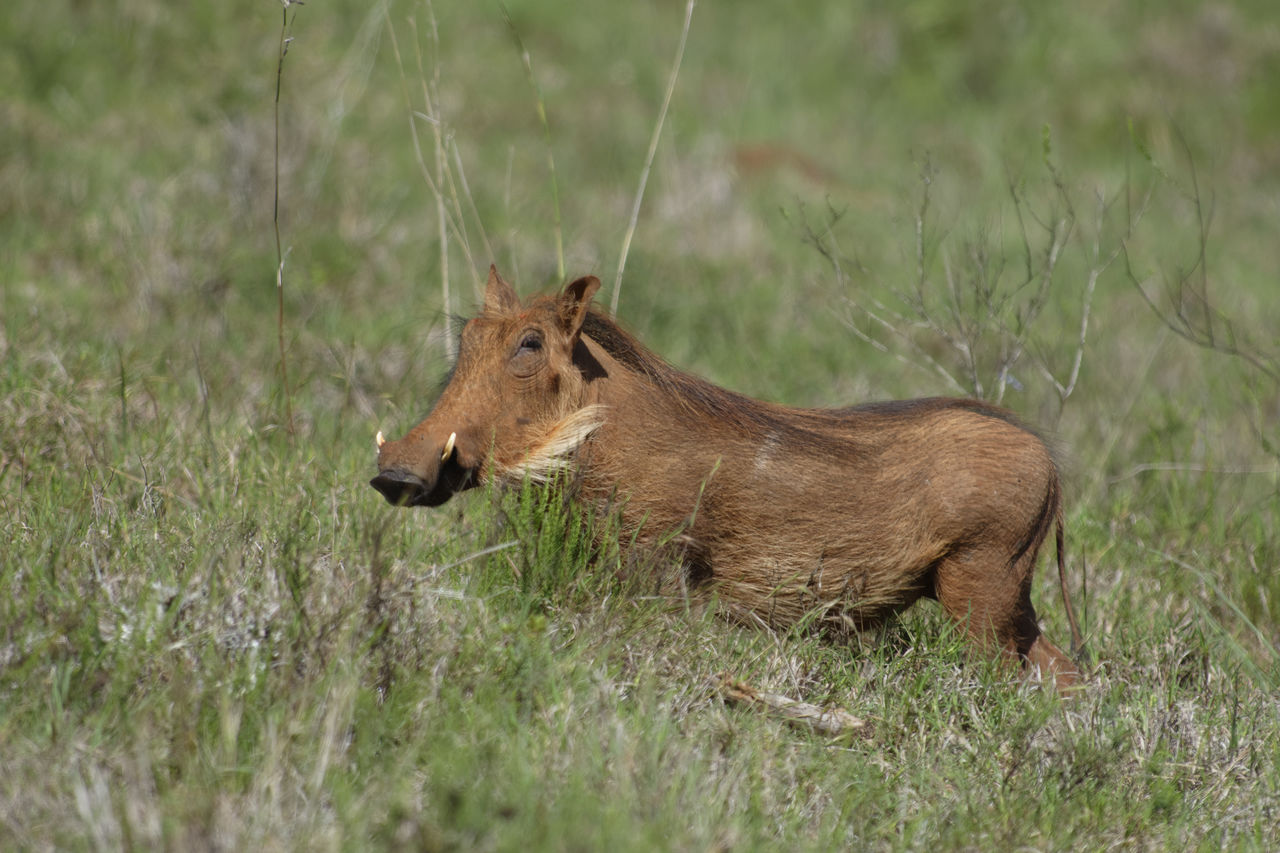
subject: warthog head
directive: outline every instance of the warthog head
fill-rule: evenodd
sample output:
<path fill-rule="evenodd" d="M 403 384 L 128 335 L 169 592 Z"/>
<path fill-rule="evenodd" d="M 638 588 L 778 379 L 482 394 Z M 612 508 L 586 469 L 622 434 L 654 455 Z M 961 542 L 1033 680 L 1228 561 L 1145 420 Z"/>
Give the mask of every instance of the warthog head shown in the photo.
<path fill-rule="evenodd" d="M 589 302 L 601 283 L 593 276 L 578 279 L 565 286 L 558 296 L 537 298 L 524 307 L 509 284 L 491 267 L 482 312 L 463 327 L 457 360 L 447 386 L 426 419 L 400 440 L 388 441 L 377 435 L 379 474 L 370 482 L 391 504 L 409 506 L 439 506 L 456 493 L 492 478 L 547 477 L 601 422 L 601 408 L 583 405 L 586 384 L 593 376 L 593 361 L 580 340 Z"/>

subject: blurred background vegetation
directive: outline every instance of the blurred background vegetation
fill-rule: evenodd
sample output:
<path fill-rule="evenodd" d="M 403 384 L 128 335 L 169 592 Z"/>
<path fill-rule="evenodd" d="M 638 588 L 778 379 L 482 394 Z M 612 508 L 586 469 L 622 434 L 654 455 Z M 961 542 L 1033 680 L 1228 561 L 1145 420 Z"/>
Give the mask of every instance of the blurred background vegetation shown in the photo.
<path fill-rule="evenodd" d="M 133 792 L 162 764 L 175 794 L 160 792 L 155 839 L 181 839 L 184 826 L 239 840 L 289 837 L 269 820 L 223 824 L 211 793 L 207 813 L 183 814 L 180 774 L 247 797 L 269 720 L 313 713 L 322 729 L 338 634 L 356 649 L 352 694 L 387 687 L 386 657 L 372 656 L 378 621 L 361 621 L 385 581 L 407 584 L 423 565 L 444 566 L 485 541 L 461 508 L 483 517 L 487 497 L 440 512 L 395 515 L 363 484 L 372 473 L 372 434 L 399 435 L 425 413 L 447 367 L 448 312 L 468 314 L 490 260 L 526 294 L 559 283 L 558 239 L 566 275 L 597 273 L 608 293 L 680 31 L 685 4 L 311 2 L 287 10 L 292 38 L 284 65 L 279 118 L 285 333 L 295 423 L 289 430 L 278 353 L 273 192 L 274 100 L 282 6 L 265 0 L 177 5 L 156 0 L 18 0 L 0 17 L 0 506 L 9 543 L 0 583 L 0 744 L 14 763 L 0 793 L 0 828 L 22 844 L 93 842 L 95 778 Z M 1269 2 L 701 2 L 695 15 L 620 291 L 619 319 L 670 361 L 739 392 L 801 406 L 1004 388 L 1002 403 L 1045 426 L 1062 450 L 1078 594 L 1084 596 L 1099 679 L 1157 685 L 1193 704 L 1205 690 L 1217 714 L 1252 702 L 1259 730 L 1273 720 L 1280 633 L 1280 21 Z M 246 769 L 238 782 L 194 771 L 228 729 L 212 684 L 258 683 L 244 643 L 216 626 L 249 620 L 273 672 L 288 660 L 307 689 L 278 685 L 234 694 L 259 703 L 257 734 L 240 736 Z M 413 113 L 429 113 L 443 134 L 462 213 L 445 246 L 410 126 L 434 175 L 433 123 Z M 848 829 L 847 813 L 810 800 L 796 821 L 812 842 L 946 837 Z M 449 838 L 502 845 L 502 837 L 449 834 L 488 812 L 387 795 Z M 1132 748 L 1157 795 L 1212 785 L 1169 774 L 1164 755 Z M 388 792 L 369 780 L 374 753 L 350 759 L 346 802 Z M 1062 609 L 1041 577 L 1037 601 L 1053 636 L 1066 637 Z M 1191 801 L 1175 798 L 1156 815 L 1197 838 Z M 583 676 L 580 662 L 545 649 L 544 676 Z M 207 621 L 180 619 L 173 602 L 199 586 Z M 1258 789 L 1222 780 L 1227 803 L 1247 815 Z M 434 660 L 428 644 L 400 659 L 406 684 Z M 783 843 L 766 822 L 740 824 L 737 839 Z M 1100 840 L 1155 831 L 1151 814 L 1117 836 L 1102 822 L 1090 824 Z M 35 782 L 52 757 L 78 757 L 70 774 Z M 834 673 L 830 650 L 802 647 L 816 671 Z M 487 681 L 479 643 L 472 678 L 501 694 L 510 684 Z M 1244 818 L 1244 837 L 1274 840 L 1274 828 Z M 731 647 L 727 626 L 701 626 L 697 635 Z M 439 275 L 446 250 L 454 303 L 445 307 Z M 833 674 L 795 683 L 841 695 Z M 718 837 L 704 826 L 674 846 L 711 844 Z M 372 699 L 352 699 L 351 719 L 368 719 Z M 1113 776 L 1113 790 L 1131 785 L 1131 773 Z"/>

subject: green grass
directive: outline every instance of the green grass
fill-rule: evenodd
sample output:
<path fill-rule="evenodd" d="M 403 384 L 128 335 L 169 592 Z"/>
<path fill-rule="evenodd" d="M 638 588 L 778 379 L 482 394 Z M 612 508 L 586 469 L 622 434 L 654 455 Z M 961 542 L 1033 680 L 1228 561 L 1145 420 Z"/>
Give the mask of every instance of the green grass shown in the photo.
<path fill-rule="evenodd" d="M 424 4 L 310 3 L 297 10 L 280 107 L 285 326 L 295 431 L 288 434 L 277 352 L 271 143 L 279 6 L 245 2 L 188 8 L 142 0 L 104 4 L 21 1 L 0 28 L 0 692 L 0 847 L 20 849 L 401 849 L 1276 848 L 1280 768 L 1279 384 L 1240 358 L 1187 343 L 1151 313 L 1117 259 L 1099 273 L 1078 383 L 1064 404 L 1040 366 L 1060 380 L 1071 372 L 1095 238 L 1103 256 L 1125 244 L 1132 271 L 1164 309 L 1180 281 L 1199 282 L 1197 198 L 1208 217 L 1206 283 L 1218 339 L 1276 365 L 1275 199 L 1280 196 L 1280 105 L 1273 93 L 1280 48 L 1269 3 L 1046 6 L 804 2 L 780 16 L 756 4 L 699 4 L 622 284 L 619 319 L 672 361 L 739 391 L 803 406 L 950 392 L 931 360 L 967 385 L 964 360 L 942 335 L 966 331 L 988 389 L 1008 341 L 1026 342 L 1003 402 L 1053 431 L 1065 465 L 1071 576 L 1096 669 L 1084 694 L 1064 701 L 968 658 L 936 609 L 923 604 L 880 634 L 846 646 L 743 629 L 689 603 L 652 597 L 644 559 L 589 529 L 554 494 L 475 492 L 434 511 L 392 511 L 370 487 L 376 429 L 397 436 L 424 415 L 447 368 L 436 201 L 420 175 L 388 27 L 395 28 L 416 110 L 420 89 L 411 16 L 468 184 L 460 198 L 476 269 L 449 236 L 453 310 L 467 312 L 490 259 L 525 293 L 558 283 L 545 130 L 508 26 L 496 6 L 434 3 L 440 50 L 432 52 Z M 623 4 L 589 13 L 566 2 L 508 2 L 544 103 L 556 171 L 567 275 L 613 276 L 685 6 Z M 832 742 L 719 700 L 719 672 L 810 702 L 838 704 L 870 722 L 869 737 Z M 1025 268 L 1042 271 L 1053 239 L 1049 227 L 1074 216 L 1041 311 L 1029 316 Z M 1055 579 L 1042 570 L 1033 595 L 1051 638 L 1068 637 Z M 867 319 L 891 308 L 900 336 Z M 1024 202 L 1026 244 L 1009 185 Z M 949 314 L 949 281 L 967 301 Z"/>

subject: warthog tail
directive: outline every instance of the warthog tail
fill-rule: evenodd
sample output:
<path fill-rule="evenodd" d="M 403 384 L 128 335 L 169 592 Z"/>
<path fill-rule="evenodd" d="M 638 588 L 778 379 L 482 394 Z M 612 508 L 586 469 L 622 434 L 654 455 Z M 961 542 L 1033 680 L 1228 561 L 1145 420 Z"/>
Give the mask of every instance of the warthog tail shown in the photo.
<path fill-rule="evenodd" d="M 1078 662 L 1087 665 L 1089 660 L 1088 653 L 1084 646 L 1084 641 L 1074 611 L 1066 579 L 1064 535 L 1064 521 L 1062 509 L 1059 505 L 1056 521 L 1056 531 L 1055 538 L 1057 562 L 1061 593 L 1069 622 L 1071 633 L 1071 654 Z"/>

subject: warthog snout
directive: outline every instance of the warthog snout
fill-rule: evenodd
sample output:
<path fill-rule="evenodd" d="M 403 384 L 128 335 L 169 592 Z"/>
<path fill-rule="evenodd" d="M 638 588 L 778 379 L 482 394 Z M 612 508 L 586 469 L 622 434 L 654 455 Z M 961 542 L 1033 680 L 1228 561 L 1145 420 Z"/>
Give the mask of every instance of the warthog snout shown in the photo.
<path fill-rule="evenodd" d="M 379 474 L 369 483 L 393 505 L 438 507 L 455 494 L 475 484 L 475 471 L 463 463 L 457 448 L 457 433 L 451 433 L 441 447 L 415 434 L 400 441 L 386 441 L 380 431 L 377 436 L 379 455 Z"/>
<path fill-rule="evenodd" d="M 422 500 L 430 493 L 427 484 L 419 477 L 406 471 L 398 470 L 383 470 L 369 483 L 384 496 L 390 504 L 401 506 L 432 505 Z"/>

